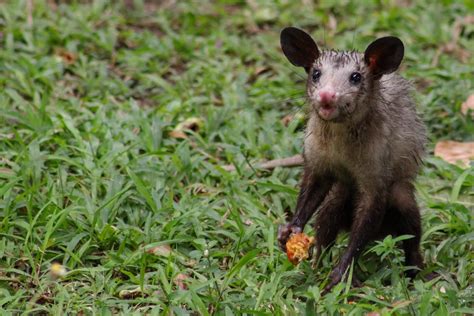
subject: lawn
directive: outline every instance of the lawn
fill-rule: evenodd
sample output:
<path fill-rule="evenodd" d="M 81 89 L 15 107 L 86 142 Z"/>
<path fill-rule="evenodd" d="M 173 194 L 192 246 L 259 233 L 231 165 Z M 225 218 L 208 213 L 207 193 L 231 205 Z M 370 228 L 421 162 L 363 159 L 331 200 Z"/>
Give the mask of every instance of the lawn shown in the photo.
<path fill-rule="evenodd" d="M 0 5 L 0 309 L 7 313 L 106 315 L 115 314 L 228 315 L 357 314 L 386 315 L 458 315 L 474 313 L 474 164 L 468 169 L 446 163 L 433 155 L 434 145 L 441 140 L 474 141 L 474 120 L 460 112 L 461 104 L 474 90 L 474 25 L 464 18 L 474 15 L 473 1 L 322 1 L 318 5 L 309 0 L 268 2 L 252 1 L 69 1 L 8 1 Z M 415 83 L 418 108 L 429 129 L 429 154 L 416 184 L 423 222 L 422 252 L 426 262 L 426 272 L 435 271 L 440 275 L 429 282 L 418 279 L 411 283 L 403 277 L 403 254 L 396 239 L 389 238 L 370 245 L 351 271 L 365 282 L 362 288 L 352 288 L 343 282 L 325 296 L 320 296 L 330 271 L 347 244 L 347 235 L 342 235 L 315 270 L 309 261 L 294 267 L 276 245 L 276 229 L 295 208 L 301 167 L 279 168 L 270 171 L 251 166 L 260 161 L 286 157 L 301 153 L 305 120 L 304 71 L 291 66 L 279 49 L 279 31 L 290 24 L 308 30 L 322 47 L 363 50 L 376 37 L 390 34 L 400 37 L 407 47 L 401 73 Z M 234 165 L 237 171 L 225 171 L 224 165 Z"/>

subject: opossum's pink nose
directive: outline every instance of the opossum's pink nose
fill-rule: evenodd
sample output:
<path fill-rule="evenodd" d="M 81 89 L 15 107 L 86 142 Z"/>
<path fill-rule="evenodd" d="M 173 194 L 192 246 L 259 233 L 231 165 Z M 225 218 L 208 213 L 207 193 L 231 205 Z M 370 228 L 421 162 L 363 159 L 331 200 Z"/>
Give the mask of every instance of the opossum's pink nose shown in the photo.
<path fill-rule="evenodd" d="M 323 90 L 318 92 L 318 101 L 325 104 L 332 103 L 335 101 L 336 97 L 336 93 L 332 91 Z"/>

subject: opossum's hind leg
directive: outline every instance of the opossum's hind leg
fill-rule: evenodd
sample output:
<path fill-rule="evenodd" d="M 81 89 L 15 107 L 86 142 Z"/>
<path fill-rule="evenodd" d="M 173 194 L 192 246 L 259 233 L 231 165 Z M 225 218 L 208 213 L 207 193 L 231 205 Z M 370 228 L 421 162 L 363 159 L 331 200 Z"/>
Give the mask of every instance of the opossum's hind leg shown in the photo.
<path fill-rule="evenodd" d="M 323 250 L 332 246 L 337 236 L 341 229 L 349 230 L 351 223 L 351 217 L 353 205 L 351 198 L 352 198 L 350 188 L 342 183 L 335 183 L 318 210 L 315 222 L 315 234 L 317 258 L 318 260 Z"/>
<path fill-rule="evenodd" d="M 393 185 L 390 192 L 389 203 L 389 211 L 395 227 L 397 235 L 411 235 L 415 237 L 403 241 L 403 246 L 405 254 L 405 264 L 408 266 L 415 266 L 423 270 L 423 259 L 420 250 L 421 228 L 421 223 L 420 212 L 414 196 L 414 186 L 409 182 L 398 182 Z M 418 272 L 418 270 L 412 269 L 407 271 L 407 276 L 413 278 Z"/>

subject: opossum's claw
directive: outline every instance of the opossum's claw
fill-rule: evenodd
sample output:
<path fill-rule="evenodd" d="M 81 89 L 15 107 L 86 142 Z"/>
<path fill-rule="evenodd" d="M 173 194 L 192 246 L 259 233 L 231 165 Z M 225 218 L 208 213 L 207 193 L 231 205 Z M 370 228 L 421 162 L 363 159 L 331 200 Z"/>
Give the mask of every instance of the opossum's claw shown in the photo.
<path fill-rule="evenodd" d="M 288 223 L 284 225 L 280 225 L 278 229 L 278 240 L 279 246 L 282 251 L 286 252 L 286 243 L 292 234 L 301 233 L 302 229 L 302 228 L 293 224 L 289 223 Z"/>

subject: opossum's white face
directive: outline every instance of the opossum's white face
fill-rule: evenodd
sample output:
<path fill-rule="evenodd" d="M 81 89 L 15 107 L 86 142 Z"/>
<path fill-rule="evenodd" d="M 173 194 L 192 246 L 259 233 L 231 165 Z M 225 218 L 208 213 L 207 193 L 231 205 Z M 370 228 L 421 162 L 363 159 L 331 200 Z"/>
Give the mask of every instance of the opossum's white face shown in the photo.
<path fill-rule="evenodd" d="M 367 110 L 364 106 L 364 100 L 367 95 L 367 91 L 372 79 L 368 76 L 368 72 L 363 60 L 363 55 L 353 52 L 346 52 L 328 51 L 321 54 L 308 73 L 307 89 L 307 93 L 310 105 L 317 115 L 322 119 L 328 121 L 340 122 L 349 117 L 357 111 L 361 114 Z"/>
<path fill-rule="evenodd" d="M 369 45 L 363 54 L 351 52 L 325 51 L 321 53 L 310 35 L 299 29 L 292 27 L 287 27 L 281 33 L 280 40 L 282 49 L 285 55 L 292 64 L 304 68 L 308 74 L 307 91 L 311 106 L 322 120 L 334 122 L 341 122 L 350 117 L 360 117 L 366 114 L 370 109 L 367 101 L 370 95 L 375 95 L 372 87 L 375 81 L 379 80 L 383 75 L 391 73 L 398 68 L 402 60 L 404 52 L 403 43 L 396 37 L 385 37 L 377 39 Z"/>

